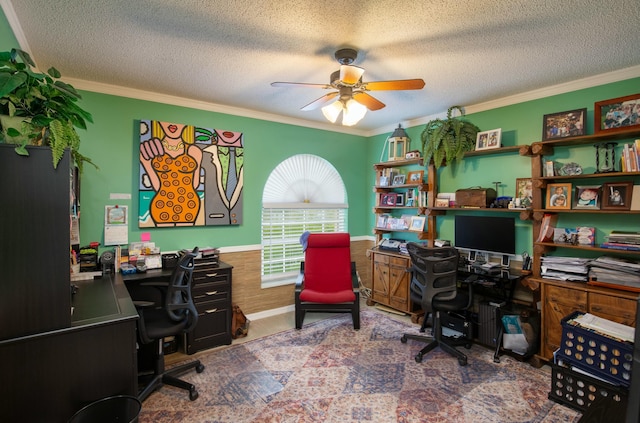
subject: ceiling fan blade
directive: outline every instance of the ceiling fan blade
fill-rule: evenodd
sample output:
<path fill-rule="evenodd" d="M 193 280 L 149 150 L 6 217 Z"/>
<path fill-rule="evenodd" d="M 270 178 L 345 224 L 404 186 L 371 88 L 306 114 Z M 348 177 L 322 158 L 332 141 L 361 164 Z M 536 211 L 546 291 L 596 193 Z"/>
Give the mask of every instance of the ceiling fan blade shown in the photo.
<path fill-rule="evenodd" d="M 354 85 L 359 82 L 361 77 L 365 70 L 359 67 L 350 65 L 340 65 L 340 81 L 347 85 Z"/>
<path fill-rule="evenodd" d="M 353 99 L 359 103 L 367 107 L 367 109 L 374 111 L 384 108 L 385 104 L 376 99 L 370 95 L 364 92 L 353 92 Z"/>
<path fill-rule="evenodd" d="M 337 92 L 333 92 L 329 93 L 310 103 L 301 108 L 302 111 L 307 111 L 314 110 L 328 103 L 334 99 L 339 95 L 339 92 L 335 91 Z"/>
<path fill-rule="evenodd" d="M 272 82 L 271 85 L 273 87 L 307 87 L 316 88 L 329 89 L 334 88 L 330 86 L 332 85 L 326 84 L 320 84 L 306 83 L 284 82 Z"/>
<path fill-rule="evenodd" d="M 425 85 L 424 80 L 420 79 L 409 79 L 405 80 L 376 81 L 364 83 L 362 86 L 363 89 L 371 91 L 384 90 L 413 90 L 422 89 Z"/>

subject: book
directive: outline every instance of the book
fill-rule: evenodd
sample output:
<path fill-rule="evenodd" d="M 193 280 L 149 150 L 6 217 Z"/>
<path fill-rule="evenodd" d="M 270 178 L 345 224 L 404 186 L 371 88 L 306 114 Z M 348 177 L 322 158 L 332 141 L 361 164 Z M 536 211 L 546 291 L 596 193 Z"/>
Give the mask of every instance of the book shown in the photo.
<path fill-rule="evenodd" d="M 607 242 L 599 244 L 601 248 L 614 249 L 615 249 L 631 251 L 640 251 L 640 245 L 627 244 L 621 243 L 616 243 Z"/>

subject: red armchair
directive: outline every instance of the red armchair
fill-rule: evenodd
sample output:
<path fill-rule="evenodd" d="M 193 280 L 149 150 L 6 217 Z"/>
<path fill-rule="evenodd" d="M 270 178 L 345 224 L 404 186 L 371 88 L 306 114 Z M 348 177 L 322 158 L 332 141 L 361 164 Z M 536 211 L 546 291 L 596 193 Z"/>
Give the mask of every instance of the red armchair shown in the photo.
<path fill-rule="evenodd" d="M 309 235 L 306 242 L 305 259 L 301 264 L 300 273 L 296 282 L 295 293 L 295 320 L 296 328 L 301 330 L 306 312 L 351 312 L 354 330 L 360 329 L 359 282 L 355 262 L 351 262 L 350 251 L 350 235 L 346 233 L 314 233 Z"/>

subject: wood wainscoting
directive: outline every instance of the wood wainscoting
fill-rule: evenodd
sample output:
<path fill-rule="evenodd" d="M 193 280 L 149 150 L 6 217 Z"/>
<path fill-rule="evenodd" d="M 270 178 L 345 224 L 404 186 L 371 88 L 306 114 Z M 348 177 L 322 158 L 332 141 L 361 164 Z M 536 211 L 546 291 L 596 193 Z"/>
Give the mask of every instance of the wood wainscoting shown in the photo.
<path fill-rule="evenodd" d="M 252 250 L 252 251 L 234 252 L 227 253 L 221 252 L 220 260 L 233 266 L 232 285 L 232 301 L 238 304 L 245 314 L 255 313 L 294 305 L 294 284 L 262 289 L 261 285 L 261 250 Z M 365 252 L 374 246 L 374 240 L 351 241 L 351 250 L 352 260 L 356 262 L 356 268 L 365 287 L 371 288 L 371 264 Z"/>

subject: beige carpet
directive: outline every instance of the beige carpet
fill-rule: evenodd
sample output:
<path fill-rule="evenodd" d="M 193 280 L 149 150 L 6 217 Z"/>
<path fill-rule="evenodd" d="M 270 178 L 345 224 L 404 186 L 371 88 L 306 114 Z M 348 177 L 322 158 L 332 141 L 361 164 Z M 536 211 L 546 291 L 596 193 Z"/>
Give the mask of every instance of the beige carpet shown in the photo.
<path fill-rule="evenodd" d="M 403 332 L 418 332 L 418 325 L 410 325 L 374 311 L 362 309 L 361 331 L 353 331 L 349 315 L 340 315 L 306 325 L 299 332 L 294 329 L 199 355 L 206 368 L 202 374 L 191 372 L 183 377 L 198 386 L 200 398 L 191 403 L 186 393 L 171 387 L 165 387 L 153 394 L 143 405 L 139 422 L 284 422 L 542 422 L 546 423 L 577 422 L 580 415 L 573 410 L 548 400 L 550 373 L 547 368 L 537 369 L 504 355 L 499 363 L 493 363 L 493 351 L 476 345 L 468 351 L 469 365 L 460 367 L 457 360 L 437 349 L 425 356 L 422 363 L 416 363 L 413 358 L 423 344 L 411 340 L 404 344 L 399 341 Z"/>

